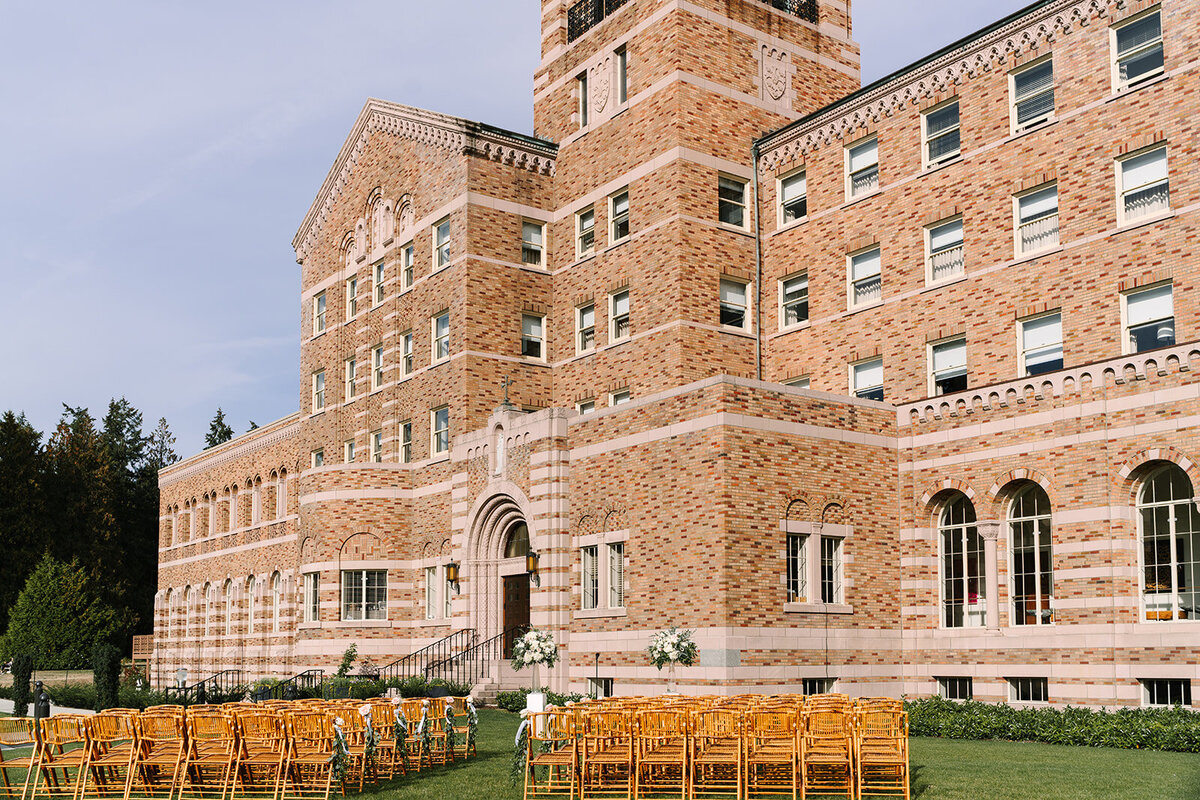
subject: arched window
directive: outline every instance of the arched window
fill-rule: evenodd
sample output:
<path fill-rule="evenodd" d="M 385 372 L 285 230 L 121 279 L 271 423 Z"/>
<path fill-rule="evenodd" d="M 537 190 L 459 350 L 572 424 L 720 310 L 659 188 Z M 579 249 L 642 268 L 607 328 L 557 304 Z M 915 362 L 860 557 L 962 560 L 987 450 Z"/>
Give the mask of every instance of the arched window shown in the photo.
<path fill-rule="evenodd" d="M 285 516 L 287 499 L 286 494 L 286 488 L 287 472 L 284 470 L 279 473 L 277 483 L 275 501 L 275 510 L 274 519 L 281 519 Z"/>
<path fill-rule="evenodd" d="M 232 621 L 234 608 L 233 599 L 233 584 L 232 580 L 227 579 L 224 585 L 224 598 L 225 602 L 224 625 L 224 632 L 225 636 L 229 636 L 232 632 Z"/>
<path fill-rule="evenodd" d="M 210 584 L 205 586 L 204 595 L 204 635 L 207 636 L 211 635 L 212 610 L 213 611 L 215 588 Z"/>
<path fill-rule="evenodd" d="M 189 636 L 191 632 L 190 627 L 194 603 L 194 593 L 190 586 L 185 588 L 182 624 L 182 633 L 185 638 Z"/>
<path fill-rule="evenodd" d="M 1053 580 L 1050 501 L 1046 493 L 1038 484 L 1031 483 L 1019 491 L 1013 499 L 1010 507 L 1009 520 L 1012 562 L 1012 577 L 1011 590 L 1013 606 L 1012 625 L 1050 624 L 1053 620 L 1052 604 Z"/>
<path fill-rule="evenodd" d="M 254 597 L 256 585 L 255 577 L 253 575 L 248 578 L 246 583 L 247 599 L 247 623 L 246 630 L 247 634 L 252 634 L 254 629 Z"/>
<path fill-rule="evenodd" d="M 506 448 L 505 433 L 503 428 L 496 427 L 494 435 L 495 474 L 501 474 L 505 471 Z"/>
<path fill-rule="evenodd" d="M 251 523 L 256 524 L 262 521 L 262 482 L 261 478 L 256 478 L 253 483 L 251 513 Z"/>
<path fill-rule="evenodd" d="M 271 602 L 272 628 L 273 632 L 278 632 L 280 619 L 282 592 L 282 581 L 280 573 L 276 572 L 273 576 L 271 590 Z"/>
<path fill-rule="evenodd" d="M 981 627 L 986 625 L 986 590 L 984 574 L 984 546 L 976 526 L 976 517 L 973 505 L 965 495 L 957 494 L 947 504 L 941 514 L 939 529 L 943 622 L 944 627 Z"/>
<path fill-rule="evenodd" d="M 173 605 L 175 598 L 172 590 L 168 588 L 165 598 L 166 617 L 165 620 L 165 638 L 169 640 L 172 638 L 174 631 L 173 632 L 172 618 L 174 610 Z"/>
<path fill-rule="evenodd" d="M 1143 580 L 1142 588 L 1146 620 L 1153 621 L 1180 619 L 1200 619 L 1200 515 L 1194 501 L 1193 487 L 1186 473 L 1179 467 L 1172 464 L 1152 473 L 1141 488 L 1138 504 L 1140 531 L 1142 540 Z"/>
<path fill-rule="evenodd" d="M 526 523 L 518 523 L 511 528 L 505 546 L 505 558 L 523 558 L 529 553 L 530 547 L 528 527 Z"/>

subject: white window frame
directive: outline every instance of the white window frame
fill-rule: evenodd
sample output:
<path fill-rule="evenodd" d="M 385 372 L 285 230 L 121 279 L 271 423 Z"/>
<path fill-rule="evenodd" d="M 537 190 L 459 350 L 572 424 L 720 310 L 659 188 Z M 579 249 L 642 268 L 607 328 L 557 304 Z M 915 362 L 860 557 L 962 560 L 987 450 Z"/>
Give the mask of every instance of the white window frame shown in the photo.
<path fill-rule="evenodd" d="M 627 388 L 609 393 L 609 407 L 614 407 L 625 404 L 631 401 L 632 397 L 631 390 Z"/>
<path fill-rule="evenodd" d="M 921 142 L 922 164 L 925 169 L 930 169 L 943 165 L 961 157 L 962 150 L 961 127 L 961 105 L 957 96 L 921 112 Z M 953 106 L 956 110 L 958 119 L 956 123 L 930 137 L 928 122 L 931 116 L 948 109 Z M 930 158 L 929 145 L 934 141 L 951 135 L 956 133 L 959 138 L 959 146 L 953 152 L 941 155 L 936 159 Z"/>
<path fill-rule="evenodd" d="M 323 448 L 318 448 L 310 451 L 310 467 L 313 468 L 324 467 L 324 457 Z"/>
<path fill-rule="evenodd" d="M 1118 226 L 1122 226 L 1148 220 L 1153 220 L 1172 212 L 1170 193 L 1170 162 L 1167 144 L 1163 141 L 1122 156 L 1115 160 Z M 1129 162 L 1158 152 L 1162 151 L 1162 158 L 1164 165 L 1165 178 L 1127 188 L 1125 186 L 1124 166 Z M 1126 209 L 1127 197 L 1153 189 L 1160 185 L 1164 187 L 1166 196 L 1165 208 L 1146 212 L 1130 217 Z"/>
<path fill-rule="evenodd" d="M 370 447 L 370 461 L 373 463 L 382 463 L 382 443 L 383 431 L 380 429 L 371 432 L 369 435 Z"/>
<path fill-rule="evenodd" d="M 371 391 L 376 391 L 383 387 L 384 381 L 384 367 L 383 363 L 384 351 L 384 345 L 378 344 L 372 348 Z"/>
<path fill-rule="evenodd" d="M 718 213 L 717 217 L 719 224 L 740 230 L 748 230 L 750 225 L 750 210 L 748 198 L 748 182 L 746 178 L 725 173 L 718 173 Z M 728 222 L 722 219 L 722 206 L 740 209 L 742 220 L 741 224 L 734 222 Z M 722 190 L 734 184 L 740 187 L 740 199 L 722 196 Z"/>
<path fill-rule="evenodd" d="M 1043 705 L 1049 703 L 1048 678 L 1039 676 L 1016 676 L 1006 678 L 1009 689 L 1009 702 Z M 1023 699 L 1021 695 L 1024 688 L 1032 696 L 1040 691 L 1044 696 L 1040 699 Z"/>
<path fill-rule="evenodd" d="M 1121 317 L 1123 354 L 1129 354 L 1146 351 L 1135 351 L 1131 339 L 1131 330 L 1135 327 L 1139 328 L 1151 325 L 1169 325 L 1172 333 L 1172 343 L 1164 346 L 1170 346 L 1178 341 L 1175 331 L 1175 320 L 1173 281 L 1167 280 L 1144 286 L 1121 293 Z M 1128 306 L 1130 298 L 1144 293 L 1160 291 L 1163 287 L 1169 287 L 1172 309 L 1171 317 L 1160 317 L 1140 322 L 1135 326 L 1130 326 Z"/>
<path fill-rule="evenodd" d="M 965 702 L 973 699 L 973 678 L 969 676 L 947 676 L 943 677 L 935 677 L 938 687 L 938 696 L 944 699 L 959 702 Z M 957 690 L 966 687 L 966 697 L 951 695 L 962 695 L 961 691 Z M 951 692 L 952 687 L 956 690 Z"/>
<path fill-rule="evenodd" d="M 588 76 L 586 70 L 577 75 L 575 80 L 576 92 L 578 121 L 580 129 L 586 128 L 589 124 L 589 95 Z"/>
<path fill-rule="evenodd" d="M 596 408 L 596 403 L 595 398 L 590 398 L 576 403 L 576 412 L 581 415 L 588 414 L 594 412 Z"/>
<path fill-rule="evenodd" d="M 623 609 L 626 605 L 626 568 L 625 541 L 608 542 L 604 548 L 606 554 L 607 568 L 607 583 L 608 609 Z"/>
<path fill-rule="evenodd" d="M 595 324 L 595 303 L 591 302 L 575 307 L 575 337 L 576 353 L 580 354 L 592 352 L 596 349 Z M 591 325 L 585 325 L 584 313 L 587 309 L 591 309 Z"/>
<path fill-rule="evenodd" d="M 430 321 L 431 341 L 431 365 L 443 363 L 450 359 L 450 311 L 446 310 L 432 316 Z M 439 335 L 439 321 L 445 319 L 445 333 Z M 439 355 L 439 350 L 443 349 L 444 344 L 445 355 Z"/>
<path fill-rule="evenodd" d="M 601 588 L 601 572 L 599 564 L 600 544 L 592 544 L 580 547 L 580 561 L 581 577 L 580 581 L 581 595 L 580 606 L 582 610 L 594 610 L 600 608 Z"/>
<path fill-rule="evenodd" d="M 1180 622 L 1196 625 L 1200 617 L 1194 610 L 1200 597 L 1200 557 L 1194 547 L 1196 524 L 1196 497 L 1190 478 L 1180 466 L 1168 463 L 1148 473 L 1137 490 L 1135 510 L 1137 530 L 1139 623 Z M 1171 496 L 1147 499 L 1151 486 L 1158 478 L 1171 476 L 1177 478 L 1183 490 L 1177 494 L 1173 480 L 1166 484 Z M 1166 530 L 1147 531 L 1147 520 L 1154 521 L 1165 517 Z M 1154 553 L 1153 562 L 1146 557 Z M 1166 545 L 1156 549 L 1155 544 Z"/>
<path fill-rule="evenodd" d="M 385 263 L 381 260 L 374 265 L 373 272 L 373 302 L 375 306 L 382 304 L 386 298 L 385 275 Z"/>
<path fill-rule="evenodd" d="M 987 627 L 987 593 L 996 589 L 990 585 L 984 555 L 986 546 L 979 531 L 978 518 L 974 505 L 965 495 L 957 495 L 938 511 L 936 533 L 937 547 L 938 627 L 942 629 L 955 630 Z M 961 624 L 953 625 L 947 622 L 947 613 L 951 603 L 946 592 L 947 581 L 959 582 L 963 599 Z M 946 567 L 948 556 L 945 544 L 947 535 L 957 538 L 956 544 L 960 544 L 961 572 L 956 576 L 947 577 Z M 970 512 L 972 519 L 957 523 L 948 518 L 950 505 L 961 501 Z M 970 548 L 973 536 L 977 542 L 978 571 L 973 577 L 970 573 Z M 972 603 L 970 594 L 972 578 L 978 590 Z"/>
<path fill-rule="evenodd" d="M 720 277 L 718 288 L 718 321 L 723 328 L 742 331 L 751 331 L 751 295 L 748 282 L 730 277 Z M 742 326 L 725 323 L 722 319 L 724 308 L 737 309 L 736 305 L 732 302 L 728 303 L 722 299 L 724 293 L 723 289 L 726 284 L 740 286 L 744 300 L 744 306 L 742 306 Z"/>
<path fill-rule="evenodd" d="M 631 309 L 631 297 L 629 288 L 624 288 L 608 294 L 609 332 L 609 343 L 623 341 L 629 339 L 631 335 L 631 325 L 630 321 Z M 623 295 L 625 299 L 625 313 L 618 313 L 617 304 L 618 298 Z M 624 334 L 619 333 L 624 322 Z"/>
<path fill-rule="evenodd" d="M 316 414 L 325 410 L 326 404 L 325 391 L 326 393 L 325 370 L 322 369 L 312 373 L 312 388 L 310 414 Z"/>
<path fill-rule="evenodd" d="M 837 681 L 837 677 L 809 677 L 807 678 L 802 678 L 802 694 L 807 695 L 815 695 L 831 693 L 836 687 Z"/>
<path fill-rule="evenodd" d="M 433 268 L 435 272 L 448 266 L 451 262 L 450 227 L 450 217 L 447 216 L 437 222 L 432 226 L 433 248 Z"/>
<path fill-rule="evenodd" d="M 628 48 L 625 44 L 614 51 L 614 58 L 616 97 L 618 106 L 627 104 L 629 87 L 628 72 Z"/>
<path fill-rule="evenodd" d="M 441 569 L 442 579 L 442 617 L 450 620 L 453 616 L 453 585 L 449 578 L 449 565 L 442 565 Z"/>
<path fill-rule="evenodd" d="M 782 228 L 806 221 L 808 216 L 807 178 L 805 166 L 778 177 L 776 181 L 777 211 L 777 227 Z M 787 219 L 787 202 L 785 202 L 785 191 L 789 182 L 798 181 L 804 183 L 804 189 L 802 194 L 792 200 L 792 204 L 803 201 L 804 207 L 804 213 L 791 219 Z"/>
<path fill-rule="evenodd" d="M 439 602 L 438 598 L 439 592 L 438 566 L 427 566 L 424 568 L 425 600 L 425 620 L 432 620 L 437 619 L 437 614 L 439 606 Z"/>
<path fill-rule="evenodd" d="M 579 608 L 586 612 L 595 612 L 602 616 L 607 612 L 620 612 L 625 610 L 628 596 L 627 561 L 624 532 L 607 532 L 588 536 L 578 549 L 580 573 L 580 593 Z M 589 591 L 589 582 L 594 592 L 594 597 Z"/>
<path fill-rule="evenodd" d="M 940 349 L 956 345 L 961 345 L 964 363 L 961 369 L 961 377 L 967 377 L 969 387 L 969 362 L 967 356 L 967 340 L 965 334 L 961 334 L 926 343 L 927 381 L 927 391 L 929 397 L 942 396 L 967 389 L 952 390 L 946 393 L 941 392 L 938 386 L 939 379 L 959 377 L 959 367 L 943 370 L 941 376 L 935 369 L 935 353 Z"/>
<path fill-rule="evenodd" d="M 575 234 L 576 256 L 577 260 L 594 253 L 596 248 L 595 235 L 595 206 L 590 206 L 575 213 Z M 590 225 L 584 226 L 585 219 L 590 219 Z M 590 242 L 587 241 L 590 236 Z"/>
<path fill-rule="evenodd" d="M 847 309 L 866 308 L 874 306 L 883 302 L 882 291 L 882 250 L 880 244 L 875 244 L 848 254 L 846 258 L 847 304 Z M 854 276 L 856 261 L 868 256 L 873 253 L 877 255 L 878 268 L 876 272 L 867 274 L 857 280 Z M 860 302 L 856 301 L 857 291 L 860 284 L 865 285 L 876 278 L 878 283 L 878 297 L 866 299 Z"/>
<path fill-rule="evenodd" d="M 786 380 L 782 382 L 783 385 L 795 388 L 809 389 L 811 385 L 811 377 L 808 375 L 801 375 Z"/>
<path fill-rule="evenodd" d="M 411 329 L 401 335 L 400 361 L 401 375 L 402 378 L 409 378 L 414 372 L 414 335 Z"/>
<path fill-rule="evenodd" d="M 324 332 L 327 328 L 327 292 L 321 292 L 313 298 L 312 334 L 315 336 Z"/>
<path fill-rule="evenodd" d="M 398 424 L 399 438 L 399 459 L 401 463 L 411 463 L 413 459 L 412 446 L 413 442 L 412 440 L 413 424 L 411 420 L 404 420 Z"/>
<path fill-rule="evenodd" d="M 307 572 L 302 575 L 303 587 L 303 621 L 307 623 L 320 622 L 320 572 Z"/>
<path fill-rule="evenodd" d="M 413 242 L 410 242 L 402 248 L 401 255 L 401 292 L 406 291 L 412 288 L 415 282 L 415 247 Z"/>
<path fill-rule="evenodd" d="M 1025 191 L 1013 195 L 1014 258 L 1020 258 L 1054 250 L 1061 246 L 1061 209 L 1057 181 L 1051 181 Z M 1038 216 L 1031 216 L 1027 221 L 1023 221 L 1022 210 L 1022 201 L 1040 194 L 1048 193 L 1052 188 L 1054 192 L 1055 204 L 1053 213 L 1044 213 Z M 1045 230 L 1036 235 L 1047 241 L 1039 247 L 1031 247 L 1026 250 L 1024 229 L 1043 223 Z"/>
<path fill-rule="evenodd" d="M 1163 21 L 1160 4 L 1142 12 L 1121 20 L 1110 27 L 1110 57 L 1112 84 L 1114 93 L 1135 88 L 1165 74 L 1165 38 L 1163 34 Z M 1142 44 L 1123 55 L 1118 52 L 1118 32 L 1122 29 L 1153 15 L 1159 15 L 1159 38 Z M 1121 80 L 1121 62 L 1130 56 L 1148 52 L 1156 47 L 1163 52 L 1163 66 L 1149 72 L 1130 82 Z"/>
<path fill-rule="evenodd" d="M 272 632 L 279 632 L 282 609 L 282 600 L 283 596 L 282 587 L 282 578 L 279 572 L 275 572 L 272 578 L 271 591 L 272 613 Z"/>
<path fill-rule="evenodd" d="M 438 455 L 450 452 L 450 429 L 449 408 L 446 404 L 430 410 L 430 451 L 432 455 Z M 439 427 L 439 417 L 444 411 L 445 423 L 443 427 Z"/>
<path fill-rule="evenodd" d="M 875 399 L 865 397 L 866 392 L 873 392 L 876 388 L 883 394 L 885 385 L 884 365 L 882 356 L 875 356 L 870 358 L 857 360 L 849 365 L 849 383 L 851 396 L 866 399 Z M 878 362 L 880 373 L 880 380 L 878 384 L 873 383 L 859 386 L 858 382 L 859 370 L 872 367 Z"/>
<path fill-rule="evenodd" d="M 1010 626 L 1022 628 L 1032 628 L 1054 624 L 1053 510 L 1048 496 L 1039 484 L 1029 483 L 1017 492 L 1008 503 L 1006 523 L 1008 552 L 1009 600 Z M 1025 622 L 1018 609 L 1018 566 L 1017 525 L 1031 525 L 1033 530 L 1034 572 L 1030 574 L 1033 584 L 1033 622 Z M 1042 514 L 1029 514 L 1018 516 L 1017 504 L 1024 496 L 1039 492 L 1046 498 L 1046 512 Z M 1044 593 L 1042 585 L 1043 571 L 1041 560 L 1041 551 L 1044 543 L 1049 555 L 1049 567 L 1045 570 L 1049 578 L 1049 593 Z M 1030 613 L 1027 606 L 1023 612 L 1027 617 Z"/>
<path fill-rule="evenodd" d="M 1062 331 L 1062 317 L 1061 308 L 1053 311 L 1024 318 L 1017 320 L 1017 336 L 1018 372 L 1021 376 L 1030 377 L 1035 374 L 1042 374 L 1062 369 L 1065 364 L 1065 358 L 1064 337 Z M 1025 326 L 1031 323 L 1047 320 L 1052 317 L 1058 318 L 1059 330 L 1059 339 L 1057 347 L 1061 364 L 1058 368 L 1044 370 L 1037 373 L 1030 373 L 1028 367 L 1028 359 L 1033 351 L 1040 351 L 1052 352 L 1054 348 L 1051 344 L 1038 347 L 1027 348 L 1025 341 Z"/>
<path fill-rule="evenodd" d="M 609 246 L 627 240 L 631 235 L 630 212 L 630 192 L 628 186 L 608 196 L 609 238 Z M 617 211 L 617 200 L 623 196 L 625 200 L 625 209 L 622 213 Z M 625 231 L 623 235 L 619 235 L 617 227 L 620 222 L 624 223 Z"/>
<path fill-rule="evenodd" d="M 862 138 L 845 146 L 843 152 L 844 158 L 845 194 L 846 202 L 868 196 L 880 190 L 881 185 L 879 147 L 878 136 L 873 134 Z M 875 148 L 875 158 L 874 162 L 864 164 L 858 170 L 851 171 L 852 152 L 874 142 Z M 859 192 L 854 192 L 854 181 L 856 176 L 869 174 L 874 170 L 874 181 L 873 185 Z"/>
<path fill-rule="evenodd" d="M 339 618 L 343 621 L 355 621 L 388 620 L 388 577 L 386 569 L 353 569 L 351 570 L 342 570 L 339 576 Z M 368 600 L 367 591 L 370 580 L 367 574 L 374 574 L 377 578 L 379 573 L 383 573 L 383 599 L 382 608 L 378 608 L 378 599 L 374 605 Z M 348 589 L 355 590 L 356 575 L 358 584 L 357 588 L 361 593 L 361 599 L 355 604 L 358 608 L 359 616 L 347 615 L 348 606 L 346 595 Z"/>
<path fill-rule="evenodd" d="M 927 285 L 932 285 L 945 283 L 965 276 L 965 226 L 962 215 L 955 215 L 924 227 L 923 234 L 925 249 L 926 279 Z M 937 233 L 957 224 L 960 236 L 957 245 L 943 246 L 935 252 L 933 242 Z M 935 259 L 942 255 L 946 261 L 952 261 L 954 250 L 958 250 L 959 264 L 957 270 L 941 277 L 935 277 Z"/>
<path fill-rule="evenodd" d="M 844 537 L 823 534 L 819 537 L 820 547 L 820 561 L 818 565 L 820 584 L 820 602 L 827 605 L 845 604 L 844 550 Z"/>
<path fill-rule="evenodd" d="M 1177 706 L 1181 706 L 1188 709 L 1192 708 L 1192 680 L 1188 678 L 1144 678 L 1139 680 L 1142 687 L 1143 707 L 1152 708 L 1169 708 Z M 1165 687 L 1168 698 L 1168 702 L 1154 702 L 1154 695 L 1159 693 L 1156 689 Z M 1179 702 L 1172 701 L 1171 697 L 1176 694 L 1177 689 L 1179 694 Z"/>
<path fill-rule="evenodd" d="M 809 291 L 810 287 L 807 270 L 780 278 L 778 285 L 779 323 L 779 330 L 791 330 L 806 327 L 810 324 Z M 798 296 L 790 300 L 788 298 L 787 285 L 796 282 L 803 280 L 803 298 Z M 799 306 L 803 303 L 804 311 L 803 318 L 791 323 L 786 322 L 790 308 Z"/>
<path fill-rule="evenodd" d="M 358 315 L 358 278 L 356 274 L 345 281 L 346 320 L 352 320 Z"/>
<path fill-rule="evenodd" d="M 523 312 L 521 316 L 521 351 L 522 357 L 541 362 L 545 362 L 547 358 L 546 333 L 546 315 Z M 540 332 L 537 336 L 526 332 L 526 319 L 537 320 L 537 327 Z M 537 342 L 539 355 L 530 355 L 526 353 L 526 341 L 531 342 Z"/>
<path fill-rule="evenodd" d="M 1056 112 L 1056 83 L 1054 77 L 1054 69 L 1053 54 L 1051 53 L 1010 71 L 1008 75 L 1009 93 L 1010 130 L 1013 135 L 1030 131 L 1054 120 Z M 1044 68 L 1046 64 L 1050 66 L 1051 83 L 1047 86 L 1018 97 L 1017 90 L 1017 80 L 1026 73 Z M 1051 107 L 1049 111 L 1023 123 L 1019 122 L 1019 105 L 1042 97 L 1048 94 L 1051 98 Z"/>
<path fill-rule="evenodd" d="M 522 219 L 522 230 L 521 263 L 526 266 L 547 269 L 546 252 L 546 226 L 544 222 L 527 219 Z M 538 242 L 532 241 L 528 234 L 530 228 L 536 228 Z M 537 257 L 536 261 L 529 260 L 529 254 L 536 253 Z"/>
<path fill-rule="evenodd" d="M 355 463 L 356 459 L 356 453 L 355 440 L 352 438 L 344 441 L 343 446 L 343 463 Z"/>
<path fill-rule="evenodd" d="M 345 360 L 344 365 L 344 397 L 347 402 L 356 398 L 357 361 L 356 357 L 352 357 Z"/>

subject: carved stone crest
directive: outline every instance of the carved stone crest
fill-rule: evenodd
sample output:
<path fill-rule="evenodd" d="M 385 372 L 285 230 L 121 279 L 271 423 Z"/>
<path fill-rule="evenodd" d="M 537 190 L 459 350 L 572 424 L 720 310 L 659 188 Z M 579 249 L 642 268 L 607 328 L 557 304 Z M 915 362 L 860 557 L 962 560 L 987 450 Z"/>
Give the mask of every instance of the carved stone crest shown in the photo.
<path fill-rule="evenodd" d="M 611 89 L 611 75 L 612 69 L 611 58 L 607 58 L 591 70 L 591 84 L 590 88 L 592 109 L 593 114 L 601 114 L 607 105 Z"/>
<path fill-rule="evenodd" d="M 788 53 L 780 50 L 763 46 L 761 54 L 764 99 L 778 102 L 784 99 L 788 86 Z"/>

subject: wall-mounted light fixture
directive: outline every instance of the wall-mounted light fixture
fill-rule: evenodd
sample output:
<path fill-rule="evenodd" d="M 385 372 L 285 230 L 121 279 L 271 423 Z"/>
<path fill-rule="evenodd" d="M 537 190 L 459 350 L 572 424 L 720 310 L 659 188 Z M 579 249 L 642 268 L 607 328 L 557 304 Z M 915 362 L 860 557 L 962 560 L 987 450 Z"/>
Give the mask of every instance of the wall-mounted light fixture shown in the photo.
<path fill-rule="evenodd" d="M 459 563 L 455 561 L 451 561 L 446 564 L 445 569 L 446 580 L 453 585 L 456 591 L 459 590 Z"/>

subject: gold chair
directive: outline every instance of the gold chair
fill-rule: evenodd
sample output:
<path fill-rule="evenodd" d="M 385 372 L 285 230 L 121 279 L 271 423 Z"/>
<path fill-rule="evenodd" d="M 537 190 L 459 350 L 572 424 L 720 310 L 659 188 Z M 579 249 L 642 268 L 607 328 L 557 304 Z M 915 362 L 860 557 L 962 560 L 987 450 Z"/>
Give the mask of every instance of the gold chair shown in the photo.
<path fill-rule="evenodd" d="M 734 708 L 721 707 L 697 711 L 692 716 L 689 761 L 688 797 L 723 795 L 741 798 L 744 779 L 744 747 L 742 713 Z"/>
<path fill-rule="evenodd" d="M 799 786 L 799 762 L 796 712 L 790 708 L 765 706 L 761 709 L 748 712 L 746 719 L 745 740 L 746 778 L 746 799 L 767 795 L 789 795 L 796 800 Z"/>
<path fill-rule="evenodd" d="M 34 772 L 33 768 L 37 757 L 37 743 L 32 720 L 28 718 L 2 717 L 0 721 L 0 744 L 12 749 L 6 757 L 4 749 L 0 749 L 0 775 L 2 779 L 5 796 L 11 798 L 24 796 Z M 28 752 L 20 753 L 27 746 Z M 10 776 L 10 770 L 17 774 Z"/>
<path fill-rule="evenodd" d="M 677 793 L 682 800 L 686 797 L 688 769 L 688 713 L 683 710 L 662 709 L 658 710 L 642 710 L 636 713 L 634 720 L 635 763 L 634 798 L 640 797 L 644 794 Z"/>
<path fill-rule="evenodd" d="M 187 754 L 179 783 L 179 798 L 187 796 L 212 800 L 215 792 L 216 800 L 223 800 L 230 791 L 237 766 L 236 761 L 237 754 L 236 737 L 232 718 L 224 712 L 198 711 L 187 715 Z"/>
<path fill-rule="evenodd" d="M 423 734 L 425 726 L 429 724 L 428 713 L 428 707 L 418 698 L 403 699 L 400 704 L 402 719 L 407 728 L 408 734 L 405 743 L 405 751 L 407 755 L 407 766 L 409 770 L 418 772 L 425 767 L 432 765 L 429 752 Z"/>
<path fill-rule="evenodd" d="M 803 717 L 804 732 L 801 750 L 801 769 L 802 793 L 812 791 L 825 794 L 844 793 L 848 797 L 854 797 L 852 730 L 852 719 L 849 712 L 844 710 L 819 708 L 815 710 L 805 710 Z"/>
<path fill-rule="evenodd" d="M 232 788 L 232 796 L 240 798 L 258 797 L 267 800 L 276 800 L 281 792 L 286 767 L 287 747 L 286 727 L 282 715 L 275 709 L 239 710 L 236 716 L 237 736 L 237 753 Z"/>
<path fill-rule="evenodd" d="M 395 705 L 385 700 L 371 701 L 371 723 L 376 739 L 375 753 L 376 773 L 380 779 L 391 780 L 398 774 L 404 775 L 406 771 L 402 755 L 398 748 L 395 727 Z"/>
<path fill-rule="evenodd" d="M 859 711 L 856 717 L 854 743 L 857 778 L 857 794 L 860 799 L 865 794 L 897 796 L 909 800 L 909 786 L 908 721 L 906 711 L 886 708 L 881 703 L 879 707 L 868 707 Z"/>
<path fill-rule="evenodd" d="M 317 798 L 328 800 L 335 776 L 332 745 L 333 731 L 328 711 L 309 709 L 289 712 L 285 718 L 288 731 L 286 765 L 282 793 L 283 800 L 295 798 Z"/>
<path fill-rule="evenodd" d="M 146 713 L 138 718 L 136 727 L 137 737 L 131 775 L 126 787 L 125 800 L 129 797 L 136 785 L 139 794 L 152 798 L 162 794 L 169 800 L 174 794 L 179 782 L 181 769 L 187 754 L 187 739 L 183 713 L 169 711 Z"/>
<path fill-rule="evenodd" d="M 574 798 L 577 792 L 579 773 L 579 749 L 573 717 L 569 712 L 549 711 L 530 715 L 526 721 L 527 727 L 524 798 L 561 797 Z"/>
<path fill-rule="evenodd" d="M 37 723 L 40 727 L 40 742 L 37 747 L 34 774 L 28 797 L 68 797 L 77 798 L 90 751 L 87 718 L 75 715 L 64 715 L 42 719 Z"/>
<path fill-rule="evenodd" d="M 607 711 L 593 711 L 584 714 L 581 740 L 580 797 L 584 800 L 590 796 L 608 793 L 619 793 L 629 796 L 633 789 L 632 715 L 627 709 Z"/>
<path fill-rule="evenodd" d="M 124 796 L 132 779 L 135 759 L 137 716 L 121 708 L 102 712 L 87 720 L 90 727 L 89 745 L 91 750 L 80 786 L 79 797 L 89 797 L 89 782 L 95 797 Z"/>

